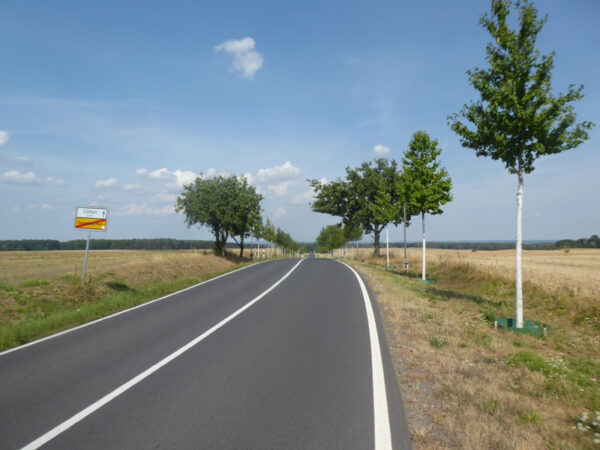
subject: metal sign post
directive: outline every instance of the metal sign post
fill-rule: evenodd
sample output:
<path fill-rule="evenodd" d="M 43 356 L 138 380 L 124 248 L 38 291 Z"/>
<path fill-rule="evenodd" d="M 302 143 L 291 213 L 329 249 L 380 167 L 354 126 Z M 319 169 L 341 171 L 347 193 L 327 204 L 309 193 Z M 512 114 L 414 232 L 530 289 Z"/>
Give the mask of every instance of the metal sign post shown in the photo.
<path fill-rule="evenodd" d="M 90 229 L 88 236 L 86 244 L 84 262 L 82 274 L 82 285 L 83 283 L 84 285 L 87 266 L 88 257 L 89 245 L 90 240 L 92 231 Z"/>
<path fill-rule="evenodd" d="M 105 231 L 107 226 L 108 214 L 108 208 L 104 207 L 99 207 L 92 206 L 88 207 L 76 207 L 75 229 L 84 229 L 89 230 L 89 232 L 86 243 L 84 262 L 82 274 L 82 285 L 85 281 L 85 277 L 87 268 L 89 245 L 92 231 Z"/>

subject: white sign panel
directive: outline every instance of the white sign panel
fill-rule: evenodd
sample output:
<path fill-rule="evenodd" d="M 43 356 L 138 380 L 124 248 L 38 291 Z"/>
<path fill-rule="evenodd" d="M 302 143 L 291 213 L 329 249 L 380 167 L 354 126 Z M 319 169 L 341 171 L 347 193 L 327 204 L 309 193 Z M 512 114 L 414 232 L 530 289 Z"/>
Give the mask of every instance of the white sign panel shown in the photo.
<path fill-rule="evenodd" d="M 80 218 L 97 219 L 107 219 L 107 208 L 89 207 L 78 207 L 77 210 L 76 217 Z"/>

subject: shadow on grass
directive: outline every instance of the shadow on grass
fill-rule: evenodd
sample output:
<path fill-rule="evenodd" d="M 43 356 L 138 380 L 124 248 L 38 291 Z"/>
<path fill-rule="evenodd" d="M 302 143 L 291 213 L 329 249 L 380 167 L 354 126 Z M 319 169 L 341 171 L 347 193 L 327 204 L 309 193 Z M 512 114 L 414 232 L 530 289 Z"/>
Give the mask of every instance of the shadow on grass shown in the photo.
<path fill-rule="evenodd" d="M 108 282 L 107 281 L 106 286 L 118 292 L 135 292 L 137 291 L 125 283 L 118 281 L 114 281 L 116 282 Z"/>
<path fill-rule="evenodd" d="M 460 300 L 466 300 L 475 303 L 479 305 L 487 305 L 497 307 L 501 307 L 506 303 L 503 301 L 496 301 L 490 300 L 480 296 L 467 294 L 462 293 L 446 289 L 440 289 L 432 287 L 427 287 L 425 290 L 427 293 L 441 298 L 445 300 L 451 300 L 455 299 Z"/>

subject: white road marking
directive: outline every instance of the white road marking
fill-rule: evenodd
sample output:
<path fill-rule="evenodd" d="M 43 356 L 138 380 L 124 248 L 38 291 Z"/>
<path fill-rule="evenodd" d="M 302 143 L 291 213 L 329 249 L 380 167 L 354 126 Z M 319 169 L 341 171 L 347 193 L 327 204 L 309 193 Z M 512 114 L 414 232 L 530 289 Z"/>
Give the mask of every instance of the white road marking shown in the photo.
<path fill-rule="evenodd" d="M 105 396 L 46 433 L 24 447 L 23 450 L 36 449 L 48 442 L 100 408 L 155 372 L 175 359 L 196 345 L 249 308 L 260 300 L 280 284 L 304 261 L 300 260 L 293 268 L 288 271 L 285 275 L 269 288 L 242 307 L 191 341 L 146 370 L 122 385 Z"/>
<path fill-rule="evenodd" d="M 262 261 L 264 262 L 249 265 L 235 270 L 204 281 L 191 286 L 144 303 L 112 314 L 83 324 L 45 337 L 4 351 L 0 352 L 0 356 L 37 344 L 42 342 L 71 332 L 103 321 L 140 308 L 147 306 L 151 304 L 165 299 L 185 291 L 193 289 L 201 285 L 214 281 L 218 279 L 268 261 Z"/>
<path fill-rule="evenodd" d="M 392 449 L 391 432 L 386 389 L 382 358 L 376 322 L 369 294 L 362 279 L 355 269 L 342 261 L 338 261 L 350 269 L 356 277 L 360 286 L 365 305 L 369 332 L 371 353 L 373 388 L 374 412 L 375 450 L 383 450 Z"/>

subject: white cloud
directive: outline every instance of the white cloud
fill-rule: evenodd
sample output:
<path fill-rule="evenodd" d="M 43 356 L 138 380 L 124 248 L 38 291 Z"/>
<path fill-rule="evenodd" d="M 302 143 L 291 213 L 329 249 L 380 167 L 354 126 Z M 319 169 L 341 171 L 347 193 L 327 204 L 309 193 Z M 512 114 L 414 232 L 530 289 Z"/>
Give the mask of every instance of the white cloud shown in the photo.
<path fill-rule="evenodd" d="M 288 190 L 290 186 L 295 183 L 291 180 L 287 180 L 275 185 L 267 186 L 267 189 L 272 192 L 275 196 L 280 197 L 285 196 L 288 194 Z"/>
<path fill-rule="evenodd" d="M 301 170 L 290 162 L 286 161 L 283 165 L 270 168 L 261 169 L 254 175 L 248 173 L 244 175 L 248 180 L 249 183 L 253 184 L 257 184 L 288 179 L 296 176 L 300 174 Z"/>
<path fill-rule="evenodd" d="M 217 176 L 218 174 L 218 172 L 213 168 L 209 168 L 203 175 L 204 178 L 213 178 Z"/>
<path fill-rule="evenodd" d="M 315 191 L 312 187 L 304 192 L 293 197 L 292 196 L 291 203 L 294 204 L 306 204 L 312 202 L 314 199 Z M 318 180 L 322 184 L 327 184 L 327 178 L 322 178 Z"/>
<path fill-rule="evenodd" d="M 12 207 L 11 210 L 12 212 L 16 212 L 20 211 L 20 206 L 16 205 Z"/>
<path fill-rule="evenodd" d="M 40 209 L 45 210 L 51 210 L 55 209 L 55 207 L 49 204 L 45 204 L 41 205 Z"/>
<path fill-rule="evenodd" d="M 156 203 L 175 203 L 177 199 L 178 195 L 176 194 L 156 194 L 153 198 L 152 196 L 151 202 Z"/>
<path fill-rule="evenodd" d="M 0 131 L 0 146 L 2 146 L 8 142 L 9 140 L 9 135 L 7 131 L 1 130 Z"/>
<path fill-rule="evenodd" d="M 24 156 L 16 156 L 12 158 L 11 157 L 11 161 L 18 163 L 24 164 L 28 164 L 32 163 L 32 162 L 31 158 Z"/>
<path fill-rule="evenodd" d="M 192 183 L 198 176 L 195 172 L 191 171 L 181 170 L 170 171 L 166 168 L 162 168 L 151 171 L 143 168 L 137 170 L 136 174 L 157 180 L 166 180 L 172 182 L 167 186 L 170 188 L 176 188 L 181 189 L 185 185 Z M 216 172 L 214 169 L 209 169 L 208 172 L 211 173 L 211 171 Z"/>
<path fill-rule="evenodd" d="M 255 42 L 253 38 L 249 37 L 238 40 L 228 40 L 214 47 L 214 51 L 217 52 L 223 51 L 234 56 L 234 59 L 230 70 L 236 70 L 242 73 L 242 76 L 246 78 L 252 79 L 255 73 L 262 67 L 264 59 L 263 55 L 255 51 Z"/>
<path fill-rule="evenodd" d="M 312 188 L 302 193 L 295 196 L 291 198 L 291 203 L 296 205 L 301 204 L 307 204 L 313 201 L 314 197 L 314 191 Z"/>
<path fill-rule="evenodd" d="M 154 179 L 163 179 L 168 178 L 172 175 L 168 170 L 167 168 L 160 168 L 162 169 L 157 169 L 151 172 L 147 173 L 147 177 Z"/>
<path fill-rule="evenodd" d="M 125 205 L 121 210 L 117 212 L 117 215 L 124 216 L 147 215 L 167 215 L 175 213 L 174 209 L 174 205 L 167 205 L 161 208 L 156 209 L 150 208 L 145 205 L 140 205 L 135 203 L 131 203 Z"/>
<path fill-rule="evenodd" d="M 287 212 L 285 208 L 281 207 L 279 207 L 275 213 L 274 218 L 274 219 L 278 219 L 284 216 Z"/>
<path fill-rule="evenodd" d="M 46 180 L 47 183 L 54 184 L 58 186 L 66 186 L 67 183 L 64 180 L 60 179 L 55 179 L 52 177 L 47 177 Z"/>
<path fill-rule="evenodd" d="M 106 180 L 98 180 L 95 185 L 96 188 L 107 188 L 115 186 L 118 184 L 118 180 L 115 178 L 110 178 Z"/>
<path fill-rule="evenodd" d="M 3 173 L 0 177 L 0 181 L 8 183 L 17 184 L 27 184 L 31 185 L 40 183 L 40 180 L 36 176 L 34 172 L 22 173 L 18 171 L 10 171 Z"/>
<path fill-rule="evenodd" d="M 177 186 L 181 188 L 185 185 L 192 183 L 197 177 L 197 174 L 191 171 L 185 171 L 177 170 L 172 174 L 174 174 L 176 181 Z M 214 169 L 210 169 L 209 168 L 209 172 L 212 170 L 214 171 Z"/>
<path fill-rule="evenodd" d="M 373 149 L 373 154 L 377 156 L 381 156 L 389 154 L 391 150 L 390 149 L 389 147 L 383 145 L 377 144 L 379 145 L 375 145 Z"/>
<path fill-rule="evenodd" d="M 133 184 L 128 184 L 122 187 L 123 190 L 128 191 L 136 191 L 142 189 L 142 185 L 139 183 L 135 183 Z"/>

